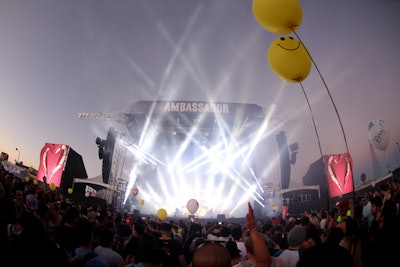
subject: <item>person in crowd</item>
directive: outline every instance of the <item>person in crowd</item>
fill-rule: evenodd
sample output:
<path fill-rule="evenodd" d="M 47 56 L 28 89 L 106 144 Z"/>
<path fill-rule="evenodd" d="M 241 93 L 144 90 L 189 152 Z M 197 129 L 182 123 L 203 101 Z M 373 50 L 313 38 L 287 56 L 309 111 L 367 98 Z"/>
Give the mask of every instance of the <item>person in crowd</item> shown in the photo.
<path fill-rule="evenodd" d="M 21 213 L 24 210 L 26 210 L 26 208 L 24 200 L 24 193 L 22 188 L 18 187 L 14 190 L 14 197 L 13 201 L 14 205 L 14 215 Z"/>
<path fill-rule="evenodd" d="M 55 241 L 56 237 L 55 236 L 55 232 L 56 230 L 61 224 L 62 223 L 60 211 L 60 206 L 57 202 L 53 201 L 55 202 L 50 202 L 48 205 L 49 208 L 47 218 L 48 216 L 47 228 L 48 226 L 48 234 L 51 239 L 51 240 Z"/>
<path fill-rule="evenodd" d="M 205 234 L 207 240 L 210 241 L 217 241 L 220 236 L 221 236 L 222 222 L 221 223 L 221 224 L 216 221 L 214 224 L 209 227 L 208 228 L 206 233 Z"/>
<path fill-rule="evenodd" d="M 327 222 L 328 212 L 327 210 L 323 209 L 322 211 L 321 209 L 320 217 L 319 226 L 320 224 L 320 229 L 323 231 L 325 231 Z"/>
<path fill-rule="evenodd" d="M 371 225 L 369 229 L 369 243 L 374 243 L 375 239 L 378 234 L 380 226 L 381 212 L 382 204 L 382 199 L 380 196 L 376 196 L 372 198 L 371 203 L 371 214 L 373 215 L 373 219 L 371 223 Z"/>
<path fill-rule="evenodd" d="M 80 258 L 83 259 L 87 253 L 93 253 L 93 244 L 94 226 L 92 222 L 85 218 L 80 218 L 74 226 L 73 231 L 74 229 L 74 237 L 76 242 L 75 255 Z M 86 264 L 87 267 L 108 267 L 108 265 L 104 258 L 96 254 L 96 255 L 87 261 Z"/>
<path fill-rule="evenodd" d="M 125 266 L 124 260 L 121 255 L 112 249 L 112 245 L 114 234 L 111 229 L 110 229 L 106 227 L 102 227 L 99 231 L 99 244 L 98 246 L 94 248 L 94 252 L 98 255 L 102 257 L 107 262 L 109 267 L 121 267 Z"/>
<path fill-rule="evenodd" d="M 339 245 L 347 249 L 350 253 L 352 257 L 353 261 L 353 267 L 363 267 L 362 250 L 361 240 L 359 236 L 352 235 L 354 236 L 344 236 L 340 242 L 339 241 Z"/>
<path fill-rule="evenodd" d="M 361 198 L 362 203 L 363 207 L 362 208 L 362 214 L 363 226 L 365 226 L 361 228 L 366 229 L 367 233 L 368 232 L 370 228 L 374 217 L 372 213 L 371 212 L 371 203 L 369 195 L 366 195 Z"/>
<path fill-rule="evenodd" d="M 263 225 L 261 233 L 265 234 L 268 238 L 268 248 L 270 249 L 273 247 L 272 238 L 275 232 L 275 231 L 279 231 L 279 228 L 281 228 L 284 226 L 280 224 L 275 225 L 272 220 L 267 220 Z"/>
<path fill-rule="evenodd" d="M 145 231 L 146 225 L 144 221 L 139 219 L 132 223 L 131 228 L 131 235 L 125 244 L 126 251 L 126 255 L 123 255 L 126 264 L 133 263 L 140 261 L 141 253 L 141 249 L 148 249 L 145 245 L 149 244 L 153 246 L 158 246 L 158 239 L 152 234 Z"/>
<path fill-rule="evenodd" d="M 237 225 L 238 226 L 233 227 L 231 231 L 231 236 L 233 240 L 234 241 L 236 242 L 238 250 L 240 250 L 240 252 L 239 252 L 242 258 L 246 260 L 247 256 L 245 245 L 243 241 L 243 231 L 241 226 Z"/>
<path fill-rule="evenodd" d="M 338 245 L 339 243 L 343 238 L 345 236 L 343 231 L 340 228 L 334 227 L 327 233 L 327 237 L 326 238 L 325 243 L 331 244 Z"/>
<path fill-rule="evenodd" d="M 150 234 L 151 234 L 156 238 L 158 239 L 161 235 L 159 230 L 159 226 L 160 226 L 158 222 L 154 221 L 149 221 L 146 226 L 145 231 Z"/>
<path fill-rule="evenodd" d="M 15 210 L 14 202 L 7 198 L 5 188 L 0 181 L 0 251 L 5 251 L 7 247 L 8 241 L 10 237 L 14 232 L 14 225 L 16 221 L 16 215 L 18 214 Z M 21 195 L 22 202 L 23 204 L 23 198 Z M 22 196 L 22 191 L 21 194 Z"/>
<path fill-rule="evenodd" d="M 131 235 L 131 229 L 130 225 L 125 224 L 121 223 L 117 223 L 119 224 L 116 224 L 116 228 L 112 245 L 113 250 L 120 254 L 123 258 L 125 260 L 128 254 L 126 245 L 129 240 Z"/>
<path fill-rule="evenodd" d="M 68 259 L 60 248 L 55 243 L 51 241 L 43 224 L 37 216 L 32 212 L 25 210 L 18 215 L 15 225 L 18 225 L 18 229 L 13 237 L 8 244 L 7 250 L 1 252 L 3 256 L 2 261 L 6 263 L 12 263 L 11 266 L 56 266 L 68 266 Z"/>
<path fill-rule="evenodd" d="M 332 229 L 336 227 L 337 221 L 336 221 L 338 213 L 337 207 L 333 207 L 331 208 L 330 208 L 327 216 L 325 228 L 322 230 L 324 230 L 326 234 Z"/>
<path fill-rule="evenodd" d="M 302 248 L 303 250 L 319 244 L 322 243 L 321 235 L 322 233 L 321 229 L 314 224 L 315 223 L 311 223 L 306 226 L 305 225 L 306 233 L 306 237 L 305 242 L 303 242 Z"/>
<path fill-rule="evenodd" d="M 182 267 L 187 266 L 187 265 L 184 253 L 183 246 L 180 242 L 172 238 L 172 228 L 171 224 L 166 222 L 162 222 L 160 227 L 161 237 L 157 240 L 159 240 L 159 247 L 161 247 L 169 256 L 168 262 L 166 266 L 169 267 Z"/>
<path fill-rule="evenodd" d="M 168 260 L 168 256 L 166 252 L 162 249 L 158 247 L 150 247 L 148 251 L 144 251 L 142 255 L 143 255 L 142 258 L 138 263 L 134 263 L 126 265 L 126 267 L 162 267 L 166 266 Z"/>
<path fill-rule="evenodd" d="M 382 197 L 382 201 L 383 205 L 385 204 L 386 200 L 390 200 L 392 196 L 391 197 L 391 193 L 390 186 L 387 184 L 382 184 L 380 187 L 380 194 Z"/>
<path fill-rule="evenodd" d="M 400 250 L 400 232 L 399 221 L 397 221 L 397 209 L 395 201 L 388 199 L 384 203 L 378 218 L 377 219 L 377 228 L 375 232 L 373 233 L 373 237 L 368 244 L 365 255 L 366 255 L 365 265 L 368 266 L 387 266 L 398 260 L 398 253 Z"/>
<path fill-rule="evenodd" d="M 195 251 L 198 246 L 205 241 L 205 239 L 202 233 L 202 226 L 198 223 L 192 223 L 189 227 L 189 232 L 187 238 L 184 243 L 183 248 L 186 262 L 191 262 Z"/>
<path fill-rule="evenodd" d="M 75 246 L 73 236 L 74 236 L 74 232 L 73 228 L 80 217 L 79 211 L 75 207 L 71 206 L 72 207 L 66 208 L 61 224 L 55 229 L 55 241 L 63 250 L 66 256 L 70 259 L 75 255 Z"/>
<path fill-rule="evenodd" d="M 304 251 L 301 256 L 296 265 L 296 267 L 322 267 L 320 266 L 329 267 L 353 267 L 353 261 L 352 257 L 350 253 L 347 249 L 343 247 L 338 244 L 325 243 L 316 246 Z"/>
<path fill-rule="evenodd" d="M 254 215 L 254 211 L 249 201 L 248 204 L 248 212 L 246 215 L 246 224 L 248 236 L 245 240 L 245 245 L 248 259 L 237 264 L 232 267 L 244 267 L 248 266 L 257 267 L 270 267 L 273 262 L 268 247 L 268 241 L 266 235 L 259 232 L 257 228 L 256 221 Z"/>
<path fill-rule="evenodd" d="M 25 196 L 25 204 L 28 211 L 36 215 L 37 215 L 37 211 L 39 207 L 39 203 L 37 198 L 34 193 L 30 193 Z"/>
<path fill-rule="evenodd" d="M 240 250 L 239 250 L 236 242 L 232 240 L 226 242 L 225 246 L 228 251 L 230 255 L 231 261 L 231 266 L 232 266 L 247 259 L 248 258 L 243 258 L 240 253 L 242 251 Z"/>
<path fill-rule="evenodd" d="M 218 242 L 214 243 L 210 241 L 207 241 L 201 245 L 197 248 L 195 254 L 194 252 L 193 260 L 190 266 L 195 267 L 231 267 L 231 258 L 229 252 L 223 245 Z"/>
<path fill-rule="evenodd" d="M 288 248 L 280 251 L 274 255 L 276 267 L 295 267 L 300 258 L 302 251 L 302 247 L 303 243 L 306 238 L 306 230 L 304 226 L 300 225 L 295 225 L 289 232 L 287 238 L 289 244 Z"/>
<path fill-rule="evenodd" d="M 310 212 L 312 213 L 308 216 L 310 224 L 313 224 L 318 230 L 319 232 L 320 226 L 320 221 L 316 213 L 317 212 Z"/>
<path fill-rule="evenodd" d="M 284 199 L 282 203 L 281 210 L 281 217 L 285 222 L 287 219 L 287 217 L 289 213 L 289 208 L 288 203 L 286 199 Z"/>
<path fill-rule="evenodd" d="M 349 215 L 349 211 L 351 211 L 351 207 L 349 202 L 346 200 L 342 200 L 339 204 L 338 206 L 340 218 L 340 222 L 338 222 L 335 226 L 341 229 L 345 235 L 350 235 L 348 236 L 355 235 L 359 235 L 360 233 L 360 228 L 359 226 L 354 219 L 350 216 Z"/>

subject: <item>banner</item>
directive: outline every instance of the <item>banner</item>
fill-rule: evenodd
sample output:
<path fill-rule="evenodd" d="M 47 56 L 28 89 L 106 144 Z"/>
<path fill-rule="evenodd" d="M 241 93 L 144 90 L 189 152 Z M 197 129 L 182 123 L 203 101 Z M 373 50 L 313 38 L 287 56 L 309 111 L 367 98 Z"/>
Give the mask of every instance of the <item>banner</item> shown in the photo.
<path fill-rule="evenodd" d="M 69 151 L 69 146 L 62 144 L 54 144 L 46 143 L 42 149 L 40 155 L 40 163 L 38 172 L 37 176 L 37 180 L 49 184 L 53 183 L 56 187 L 60 187 L 61 180 L 65 165 L 67 160 L 67 156 Z"/>
<path fill-rule="evenodd" d="M 1 163 L 6 171 L 11 173 L 15 176 L 21 179 L 24 179 L 27 174 L 28 176 L 28 169 L 24 167 L 19 166 L 8 161 L 9 160 L 5 160 L 1 162 Z"/>
<path fill-rule="evenodd" d="M 334 197 L 341 196 L 354 191 L 353 182 L 353 177 L 352 173 L 353 165 L 352 159 L 349 153 L 342 154 L 338 154 L 324 155 L 323 157 L 325 169 L 329 187 L 330 197 Z"/>

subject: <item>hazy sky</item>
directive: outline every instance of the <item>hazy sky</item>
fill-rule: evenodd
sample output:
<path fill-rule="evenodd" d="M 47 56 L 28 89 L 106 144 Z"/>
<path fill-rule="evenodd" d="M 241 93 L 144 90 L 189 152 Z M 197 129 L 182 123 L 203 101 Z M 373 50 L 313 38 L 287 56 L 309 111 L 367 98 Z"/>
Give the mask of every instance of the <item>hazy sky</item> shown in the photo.
<path fill-rule="evenodd" d="M 94 177 L 101 173 L 101 162 L 97 155 L 96 137 L 105 138 L 110 125 L 109 121 L 78 119 L 79 112 L 101 112 L 106 113 L 125 112 L 130 105 L 137 101 L 164 100 L 180 100 L 248 103 L 260 105 L 279 123 L 287 122 L 275 130 L 285 130 L 289 143 L 299 143 L 296 165 L 292 166 L 292 180 L 298 184 L 310 165 L 321 157 L 314 129 L 311 124 L 311 113 L 299 84 L 283 81 L 271 71 L 267 58 L 268 47 L 280 35 L 269 32 L 260 26 L 252 15 L 252 0 L 120 0 L 0 0 L 0 104 L 3 111 L 0 133 L 0 150 L 9 153 L 11 162 L 16 160 L 20 150 L 20 159 L 26 165 L 38 168 L 40 151 L 45 143 L 61 143 L 69 145 L 82 156 L 89 176 Z M 328 87 L 341 118 L 350 152 L 353 158 L 355 183 L 359 184 L 362 171 L 371 180 L 374 172 L 369 142 L 368 123 L 379 118 L 385 121 L 390 133 L 389 145 L 385 151 L 374 150 L 382 173 L 400 166 L 400 147 L 396 144 L 400 139 L 400 79 L 400 15 L 400 1 L 390 0 L 335 1 L 321 0 L 302 0 L 303 21 L 296 32 L 310 52 Z M 311 71 L 303 84 L 316 121 L 323 154 L 345 153 L 346 149 L 342 132 L 333 106 L 323 82 L 313 65 Z"/>

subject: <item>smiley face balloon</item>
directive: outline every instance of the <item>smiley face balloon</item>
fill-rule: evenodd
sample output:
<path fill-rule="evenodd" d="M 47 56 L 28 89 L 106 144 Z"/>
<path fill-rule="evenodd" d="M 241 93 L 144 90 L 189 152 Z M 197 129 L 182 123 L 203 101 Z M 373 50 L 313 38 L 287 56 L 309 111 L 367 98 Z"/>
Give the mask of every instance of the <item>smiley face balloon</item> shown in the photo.
<path fill-rule="evenodd" d="M 311 69 L 311 58 L 303 44 L 298 39 L 291 37 L 281 37 L 274 40 L 271 44 L 268 51 L 268 61 L 271 68 L 276 75 L 282 79 L 286 81 L 295 83 L 303 81 L 308 75 Z"/>

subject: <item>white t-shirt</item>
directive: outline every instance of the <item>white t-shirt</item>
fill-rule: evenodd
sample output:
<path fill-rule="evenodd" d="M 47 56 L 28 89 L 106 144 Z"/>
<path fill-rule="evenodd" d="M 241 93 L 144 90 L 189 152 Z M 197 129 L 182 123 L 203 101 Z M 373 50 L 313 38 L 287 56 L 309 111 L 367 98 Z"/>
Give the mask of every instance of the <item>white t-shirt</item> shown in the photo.
<path fill-rule="evenodd" d="M 124 267 L 125 265 L 124 260 L 121 255 L 109 247 L 97 246 L 94 250 L 95 253 L 100 256 L 108 263 L 109 267 Z"/>
<path fill-rule="evenodd" d="M 300 251 L 298 250 L 285 249 L 278 257 L 282 262 L 284 267 L 296 267 L 296 265 L 300 258 Z"/>

